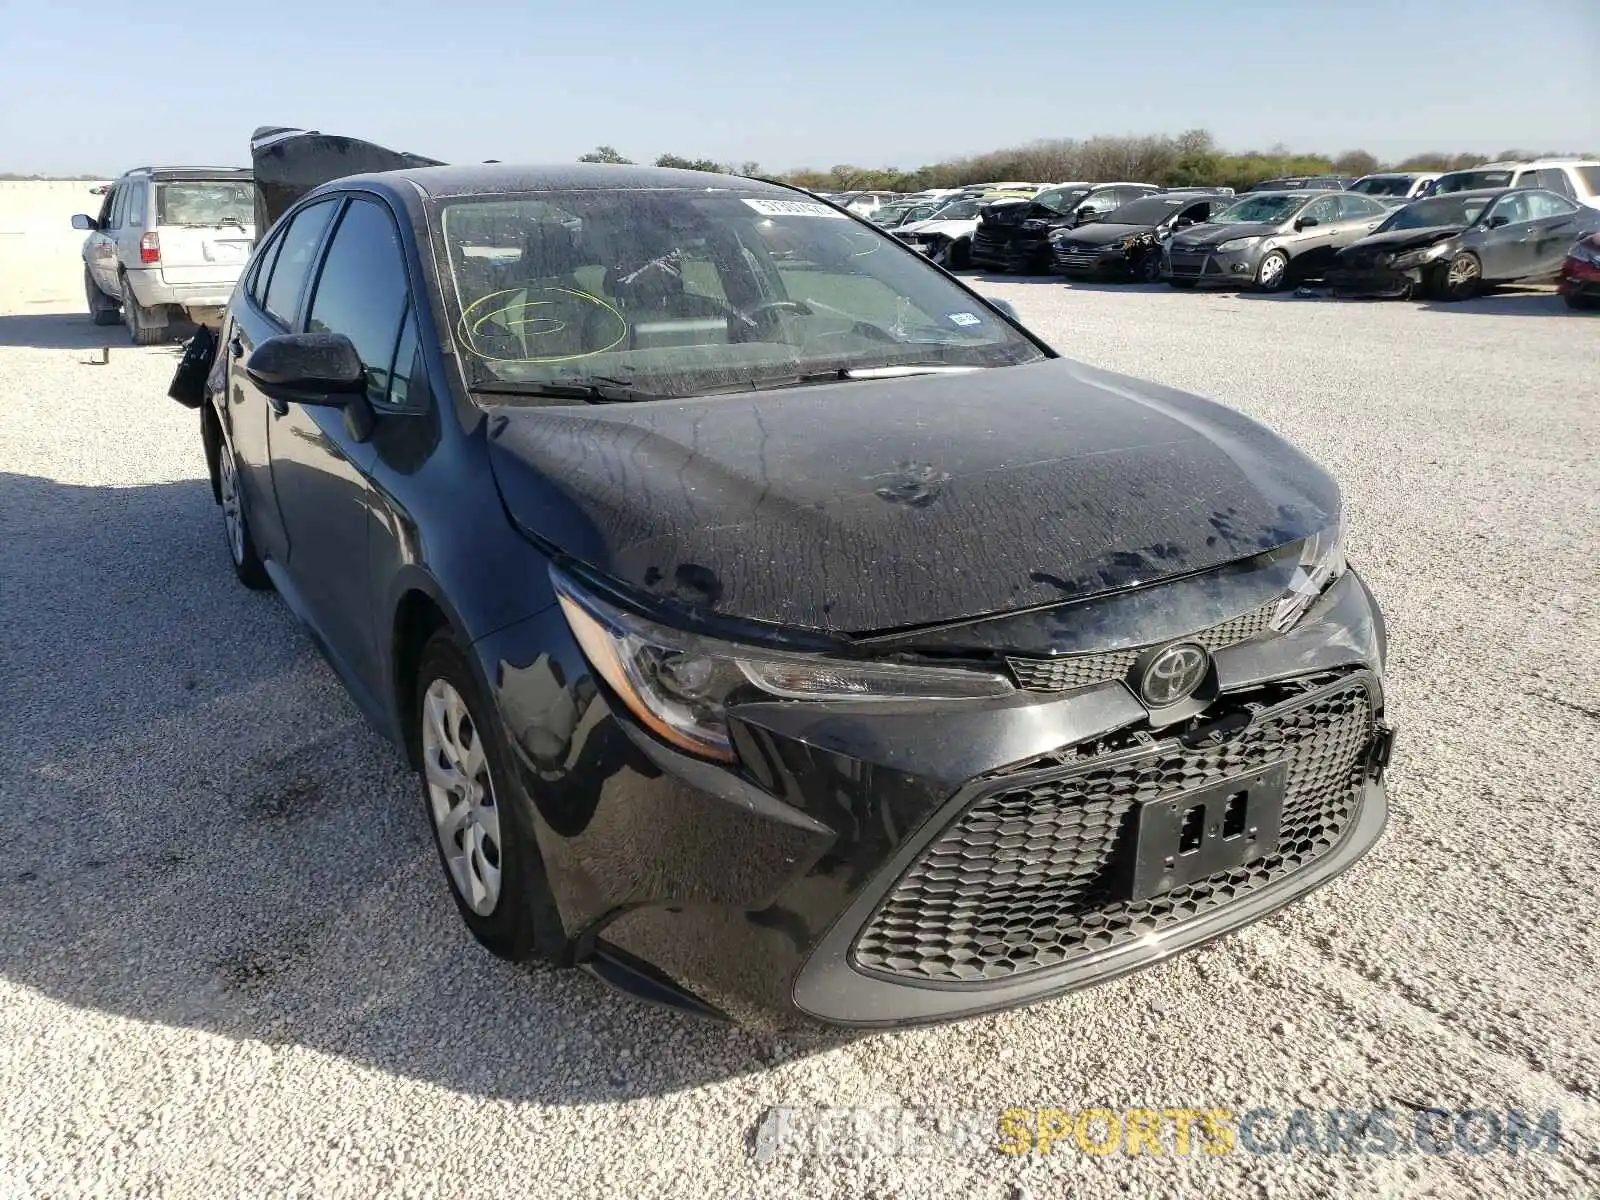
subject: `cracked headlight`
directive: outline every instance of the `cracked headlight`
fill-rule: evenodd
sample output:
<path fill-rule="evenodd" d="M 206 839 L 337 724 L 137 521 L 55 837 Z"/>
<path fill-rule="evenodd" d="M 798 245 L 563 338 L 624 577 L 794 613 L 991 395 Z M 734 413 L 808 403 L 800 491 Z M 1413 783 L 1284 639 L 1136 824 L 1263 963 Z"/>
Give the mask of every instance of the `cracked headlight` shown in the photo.
<path fill-rule="evenodd" d="M 1420 250 L 1412 251 L 1396 255 L 1389 264 L 1393 269 L 1404 270 L 1423 265 L 1446 255 L 1449 251 L 1450 243 L 1448 241 L 1438 243 Z"/>
<path fill-rule="evenodd" d="M 550 573 L 566 620 L 590 664 L 637 720 L 666 743 L 693 754 L 723 761 L 735 760 L 726 719 L 726 701 L 737 689 L 751 688 L 775 698 L 801 700 L 961 699 L 1002 696 L 1015 690 L 1005 676 L 976 670 L 879 661 L 860 661 L 728 642 L 662 625 L 597 598 L 554 567 Z"/>
<path fill-rule="evenodd" d="M 1293 627 L 1317 598 L 1344 574 L 1347 566 L 1344 548 L 1345 525 L 1342 516 L 1338 523 L 1306 538 L 1302 545 L 1301 555 L 1287 591 L 1277 604 L 1269 624 L 1274 631 L 1283 632 Z"/>
<path fill-rule="evenodd" d="M 1243 250 L 1259 243 L 1263 239 L 1258 235 L 1229 239 L 1219 244 L 1214 248 L 1219 252 L 1230 252 Z"/>

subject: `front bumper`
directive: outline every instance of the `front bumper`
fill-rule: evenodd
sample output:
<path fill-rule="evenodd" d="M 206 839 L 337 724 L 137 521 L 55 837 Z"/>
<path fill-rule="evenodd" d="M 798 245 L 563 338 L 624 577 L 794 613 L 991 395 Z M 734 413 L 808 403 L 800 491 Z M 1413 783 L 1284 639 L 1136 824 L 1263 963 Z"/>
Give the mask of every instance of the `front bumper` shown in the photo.
<path fill-rule="evenodd" d="M 971 254 L 974 265 L 993 268 L 1008 272 L 1033 272 L 1047 268 L 1050 260 L 1051 246 L 1045 237 L 1026 235 L 1020 231 L 1004 234 L 986 233 L 981 227 L 973 238 Z"/>
<path fill-rule="evenodd" d="M 1207 249 L 1190 251 L 1172 247 L 1166 253 L 1163 260 L 1163 273 L 1167 278 L 1212 283 L 1248 283 L 1254 280 L 1256 270 L 1266 250 L 1259 244 L 1240 251 L 1222 253 Z"/>
<path fill-rule="evenodd" d="M 1078 248 L 1058 245 L 1052 249 L 1052 266 L 1056 273 L 1066 275 L 1091 276 L 1122 276 L 1131 273 L 1132 261 L 1124 250 L 1119 247 L 1092 247 Z"/>
<path fill-rule="evenodd" d="M 1557 290 L 1559 294 L 1593 296 L 1600 295 L 1600 267 L 1570 256 L 1563 263 L 1557 282 Z"/>
<path fill-rule="evenodd" d="M 1327 272 L 1325 281 L 1332 289 L 1335 295 L 1391 298 L 1412 295 L 1422 287 L 1424 280 L 1422 267 L 1400 270 L 1386 266 L 1366 266 L 1362 267 L 1336 267 Z"/>
<path fill-rule="evenodd" d="M 1178 747 L 1176 729 L 1153 729 L 1147 711 L 1121 682 L 962 704 L 752 702 L 734 710 L 738 770 L 686 758 L 637 728 L 595 683 L 555 610 L 487 638 L 476 647 L 519 761 L 521 792 L 533 811 L 549 878 L 576 959 L 621 953 L 702 1008 L 767 1027 L 869 1027 L 944 1020 L 1020 1005 L 1117 977 L 1261 917 L 1335 876 L 1374 843 L 1385 824 L 1381 614 L 1353 572 L 1340 581 L 1290 634 L 1255 637 L 1214 651 L 1218 696 L 1206 713 L 1248 713 L 1248 727 L 1213 748 Z M 1104 887 L 1127 855 L 1134 809 L 1281 759 L 1290 762 L 1281 836 L 1268 857 L 1135 903 L 1119 903 Z"/>

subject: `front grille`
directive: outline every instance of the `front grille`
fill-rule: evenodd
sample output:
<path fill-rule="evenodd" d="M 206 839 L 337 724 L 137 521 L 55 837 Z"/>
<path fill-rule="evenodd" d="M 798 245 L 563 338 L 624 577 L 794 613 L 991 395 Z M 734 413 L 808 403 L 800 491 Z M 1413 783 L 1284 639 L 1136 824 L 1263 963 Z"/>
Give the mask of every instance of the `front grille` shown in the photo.
<path fill-rule="evenodd" d="M 1060 267 L 1080 270 L 1098 268 L 1100 261 L 1100 255 L 1086 252 L 1066 251 L 1058 249 L 1054 255 L 1054 262 Z"/>
<path fill-rule="evenodd" d="M 854 963 L 863 970 L 911 980 L 980 983 L 1007 979 L 1116 947 L 1212 912 L 1319 859 L 1338 843 L 1357 812 L 1375 720 L 1363 676 L 1355 676 L 1265 710 L 1235 740 L 1216 747 L 1186 748 L 1176 736 L 1085 758 L 1065 767 L 1005 778 L 968 806 L 916 859 L 866 923 L 853 948 Z M 1286 759 L 1289 768 L 1279 840 L 1272 854 L 1148 899 L 1129 903 L 1115 898 L 1121 855 L 1130 852 L 1134 806 L 1218 782 Z"/>
<path fill-rule="evenodd" d="M 1204 255 L 1183 255 L 1169 252 L 1169 266 L 1170 274 L 1177 277 L 1196 277 L 1202 274 L 1210 256 Z"/>
<path fill-rule="evenodd" d="M 1064 691 L 1125 678 L 1138 658 L 1149 646 L 1129 649 L 1054 658 L 1007 657 L 1006 662 L 1019 686 L 1027 690 Z M 1213 652 L 1254 638 L 1266 632 L 1276 606 L 1273 602 L 1196 633 L 1172 640 L 1193 641 Z"/>

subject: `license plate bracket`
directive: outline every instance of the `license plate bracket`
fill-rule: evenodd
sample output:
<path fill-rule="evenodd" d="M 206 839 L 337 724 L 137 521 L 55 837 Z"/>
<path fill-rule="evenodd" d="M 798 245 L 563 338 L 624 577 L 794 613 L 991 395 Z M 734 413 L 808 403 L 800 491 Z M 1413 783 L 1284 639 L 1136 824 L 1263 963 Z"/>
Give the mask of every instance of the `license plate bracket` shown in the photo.
<path fill-rule="evenodd" d="M 1226 780 L 1140 805 L 1134 812 L 1133 851 L 1126 866 L 1124 895 L 1128 901 L 1139 901 L 1263 857 L 1275 851 L 1280 831 L 1289 764 L 1282 761 Z"/>

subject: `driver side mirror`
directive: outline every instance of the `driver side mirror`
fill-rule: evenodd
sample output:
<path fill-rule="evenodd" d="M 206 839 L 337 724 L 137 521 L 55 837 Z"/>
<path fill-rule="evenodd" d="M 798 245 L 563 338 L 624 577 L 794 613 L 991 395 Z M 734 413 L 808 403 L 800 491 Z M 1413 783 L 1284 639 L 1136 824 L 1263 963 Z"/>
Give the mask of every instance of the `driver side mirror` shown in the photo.
<path fill-rule="evenodd" d="M 100 228 L 97 221 L 89 215 L 80 213 L 71 217 L 72 229 L 84 231 L 94 231 Z"/>
<path fill-rule="evenodd" d="M 1313 217 L 1306 216 L 1298 218 L 1293 225 L 1298 232 L 1308 228 L 1319 226 L 1319 220 Z"/>
<path fill-rule="evenodd" d="M 1487 227 L 1491 229 L 1499 228 L 1509 224 L 1511 219 L 1502 214 L 1496 214 L 1491 216 L 1487 223 Z"/>
<path fill-rule="evenodd" d="M 336 333 L 305 333 L 274 336 L 257 345 L 244 365 L 245 374 L 264 395 L 277 402 L 343 409 L 346 429 L 353 439 L 366 442 L 375 428 L 375 416 L 366 396 L 367 377 L 359 354 L 348 336 Z"/>

